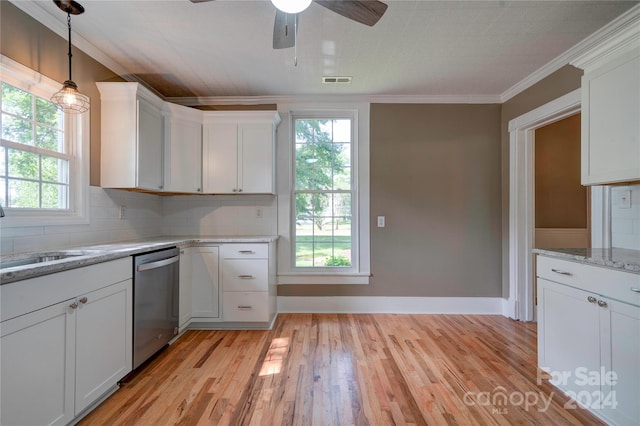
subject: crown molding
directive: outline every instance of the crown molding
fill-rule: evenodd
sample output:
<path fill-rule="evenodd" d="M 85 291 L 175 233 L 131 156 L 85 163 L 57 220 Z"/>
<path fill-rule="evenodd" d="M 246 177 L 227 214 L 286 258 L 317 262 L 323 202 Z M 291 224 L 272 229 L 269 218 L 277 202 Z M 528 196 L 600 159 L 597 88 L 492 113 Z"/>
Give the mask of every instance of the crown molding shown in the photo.
<path fill-rule="evenodd" d="M 564 66 L 569 64 L 573 64 L 573 61 L 600 45 L 606 44 L 609 40 L 633 28 L 637 28 L 640 24 L 640 4 L 632 8 L 563 53 L 508 89 L 500 95 L 502 104 L 535 84 Z"/>
<path fill-rule="evenodd" d="M 489 104 L 502 103 L 499 95 L 289 95 L 282 96 L 221 96 L 199 97 L 172 97 L 166 98 L 167 101 L 187 106 L 226 105 L 251 105 L 297 103 L 341 103 L 356 102 L 379 103 L 402 103 L 425 104 Z"/>

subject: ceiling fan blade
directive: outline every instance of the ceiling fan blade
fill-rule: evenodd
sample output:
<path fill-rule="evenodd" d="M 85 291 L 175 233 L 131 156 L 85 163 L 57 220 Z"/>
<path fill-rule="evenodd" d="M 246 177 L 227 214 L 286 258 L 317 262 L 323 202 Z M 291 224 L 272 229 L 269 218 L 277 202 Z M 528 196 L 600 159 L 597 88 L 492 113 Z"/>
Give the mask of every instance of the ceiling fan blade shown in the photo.
<path fill-rule="evenodd" d="M 296 14 L 288 14 L 277 9 L 275 18 L 273 36 L 273 49 L 280 49 L 289 48 L 295 46 L 295 32 L 297 31 L 298 15 Z"/>
<path fill-rule="evenodd" d="M 354 21 L 370 26 L 374 26 L 384 14 L 388 6 L 380 1 L 376 0 L 314 0 L 315 2 L 336 13 Z"/>

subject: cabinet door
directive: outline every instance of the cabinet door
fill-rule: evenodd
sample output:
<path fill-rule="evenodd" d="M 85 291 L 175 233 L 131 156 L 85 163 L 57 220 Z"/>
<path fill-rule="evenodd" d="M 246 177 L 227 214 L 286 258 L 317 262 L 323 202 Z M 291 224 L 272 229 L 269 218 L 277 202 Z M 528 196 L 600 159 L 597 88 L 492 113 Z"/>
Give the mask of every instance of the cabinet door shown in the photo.
<path fill-rule="evenodd" d="M 584 387 L 576 375 L 576 367 L 588 372 L 600 371 L 600 308 L 597 304 L 597 297 L 590 293 L 560 284 L 554 283 L 540 278 L 537 280 L 539 309 L 538 324 L 538 342 L 539 366 L 546 371 L 551 372 L 556 380 L 551 380 L 555 385 L 565 390 L 577 392 L 585 390 L 589 392 L 596 392 L 600 390 L 599 385 Z"/>
<path fill-rule="evenodd" d="M 603 315 L 602 349 L 603 363 L 606 372 L 613 372 L 616 376 L 616 382 L 603 381 L 602 393 L 604 414 L 618 424 L 625 425 L 640 425 L 640 307 L 605 299 L 607 306 L 602 309 Z M 610 402 L 615 402 L 618 406 L 613 406 Z"/>
<path fill-rule="evenodd" d="M 195 318 L 219 318 L 219 302 L 218 247 L 195 247 L 192 256 L 192 316 Z"/>
<path fill-rule="evenodd" d="M 169 133 L 165 148 L 165 191 L 186 192 L 190 192 L 197 193 L 202 191 L 202 125 L 198 122 L 192 122 L 180 119 L 171 119 Z"/>
<path fill-rule="evenodd" d="M 272 123 L 246 123 L 241 125 L 239 129 L 240 137 L 240 144 L 241 160 L 239 164 L 239 186 L 243 193 L 274 193 L 274 132 Z"/>
<path fill-rule="evenodd" d="M 140 99 L 138 102 L 138 147 L 136 155 L 137 157 L 137 187 L 152 190 L 158 190 L 163 188 L 162 173 L 162 162 L 164 119 L 161 111 L 157 109 L 145 101 Z"/>
<path fill-rule="evenodd" d="M 75 390 L 75 412 L 78 414 L 116 384 L 123 377 L 132 370 L 132 280 L 127 280 L 78 297 L 78 304 L 76 326 L 76 367 Z"/>
<path fill-rule="evenodd" d="M 583 119 L 582 184 L 597 184 L 636 180 L 640 179 L 640 108 L 640 56 L 637 49 L 621 56 L 594 70 L 587 72 L 583 78 Z"/>
<path fill-rule="evenodd" d="M 235 122 L 228 123 L 211 123 L 206 125 L 204 129 L 203 150 L 203 189 L 205 193 L 214 193 L 218 194 L 227 193 L 237 193 L 239 188 L 237 179 L 238 167 L 238 128 Z"/>
<path fill-rule="evenodd" d="M 65 425 L 74 418 L 75 321 L 77 317 L 69 306 L 74 300 L 70 300 L 0 323 L 0 374 L 1 398 L 0 425 Z"/>
<path fill-rule="evenodd" d="M 192 316 L 192 262 L 193 256 L 192 254 L 193 248 L 185 248 L 180 250 L 179 277 L 179 327 L 181 332 L 186 327 Z"/>

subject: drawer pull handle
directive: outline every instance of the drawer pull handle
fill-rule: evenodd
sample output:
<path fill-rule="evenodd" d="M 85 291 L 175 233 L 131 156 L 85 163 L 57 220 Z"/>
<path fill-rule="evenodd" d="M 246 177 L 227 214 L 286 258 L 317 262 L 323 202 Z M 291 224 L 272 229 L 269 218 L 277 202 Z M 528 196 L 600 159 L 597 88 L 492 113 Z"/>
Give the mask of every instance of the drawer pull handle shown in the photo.
<path fill-rule="evenodd" d="M 640 288 L 631 288 L 631 291 L 636 293 L 640 293 Z"/>
<path fill-rule="evenodd" d="M 602 300 L 598 300 L 598 306 L 603 307 L 603 308 L 608 306 L 606 302 Z"/>
<path fill-rule="evenodd" d="M 588 302 L 592 303 L 596 303 L 597 301 L 597 299 L 596 298 L 592 296 L 588 296 L 587 301 L 588 299 Z"/>
<path fill-rule="evenodd" d="M 568 276 L 572 276 L 573 274 L 569 272 L 556 269 L 552 269 L 551 268 L 552 272 L 563 275 Z"/>
<path fill-rule="evenodd" d="M 255 252 L 251 250 L 240 250 L 239 253 L 242 254 L 255 254 Z"/>
<path fill-rule="evenodd" d="M 252 309 L 252 306 L 250 305 L 238 305 L 238 309 L 243 310 L 248 310 Z"/>
<path fill-rule="evenodd" d="M 238 278 L 243 279 L 253 279 L 256 277 L 252 275 L 239 275 Z"/>

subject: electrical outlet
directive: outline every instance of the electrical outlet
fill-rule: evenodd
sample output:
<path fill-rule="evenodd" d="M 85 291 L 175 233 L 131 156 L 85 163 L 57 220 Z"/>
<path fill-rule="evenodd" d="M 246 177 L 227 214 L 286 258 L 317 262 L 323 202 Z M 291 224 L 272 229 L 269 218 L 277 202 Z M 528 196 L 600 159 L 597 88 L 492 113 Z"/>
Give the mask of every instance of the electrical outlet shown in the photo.
<path fill-rule="evenodd" d="M 385 226 L 385 216 L 378 216 L 377 219 L 377 226 L 380 228 L 384 228 Z"/>
<path fill-rule="evenodd" d="M 630 209 L 631 207 L 631 190 L 621 190 L 617 192 L 618 203 L 617 201 L 618 207 L 618 208 L 623 209 Z"/>
<path fill-rule="evenodd" d="M 256 211 L 256 218 L 262 218 L 263 216 L 263 209 L 261 208 L 257 208 Z"/>
<path fill-rule="evenodd" d="M 120 220 L 124 220 L 125 218 L 126 210 L 126 206 L 122 205 L 121 204 L 119 211 L 119 218 Z"/>

